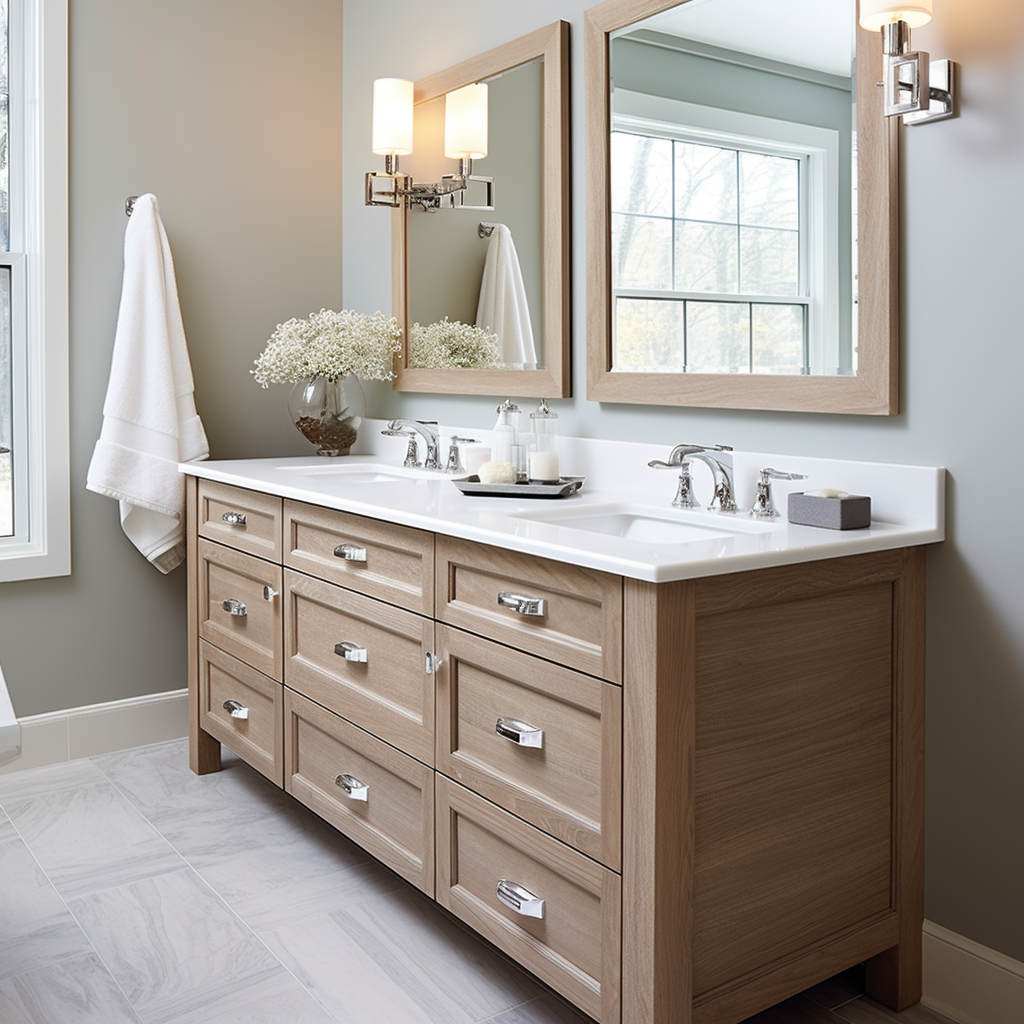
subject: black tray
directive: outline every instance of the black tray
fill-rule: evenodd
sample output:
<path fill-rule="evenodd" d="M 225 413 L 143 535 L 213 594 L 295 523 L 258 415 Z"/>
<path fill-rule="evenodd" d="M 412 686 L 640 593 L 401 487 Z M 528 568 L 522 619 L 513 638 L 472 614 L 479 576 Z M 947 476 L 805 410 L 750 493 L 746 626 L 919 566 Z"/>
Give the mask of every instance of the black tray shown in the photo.
<path fill-rule="evenodd" d="M 454 485 L 465 494 L 476 496 L 528 498 L 561 498 L 566 497 L 580 490 L 586 477 L 562 477 L 558 482 L 552 483 L 531 482 L 519 484 L 491 483 L 482 483 L 476 474 L 468 477 L 453 479 Z"/>

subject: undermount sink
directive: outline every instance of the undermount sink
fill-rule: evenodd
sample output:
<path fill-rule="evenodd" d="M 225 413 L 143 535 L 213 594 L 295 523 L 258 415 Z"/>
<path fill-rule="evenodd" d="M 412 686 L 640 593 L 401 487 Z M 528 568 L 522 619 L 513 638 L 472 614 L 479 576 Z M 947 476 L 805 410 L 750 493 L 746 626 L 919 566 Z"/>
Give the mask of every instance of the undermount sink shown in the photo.
<path fill-rule="evenodd" d="M 578 508 L 523 512 L 517 513 L 516 518 L 646 543 L 661 544 L 676 544 L 710 540 L 742 534 L 763 534 L 773 529 L 773 522 L 749 519 L 745 514 L 727 515 L 700 511 L 679 510 L 629 503 L 605 503 Z"/>
<path fill-rule="evenodd" d="M 363 463 L 344 465 L 331 464 L 320 466 L 279 466 L 279 470 L 293 472 L 299 475 L 316 479 L 335 478 L 351 483 L 376 483 L 406 481 L 436 477 L 436 471 L 431 471 L 373 463 Z"/>

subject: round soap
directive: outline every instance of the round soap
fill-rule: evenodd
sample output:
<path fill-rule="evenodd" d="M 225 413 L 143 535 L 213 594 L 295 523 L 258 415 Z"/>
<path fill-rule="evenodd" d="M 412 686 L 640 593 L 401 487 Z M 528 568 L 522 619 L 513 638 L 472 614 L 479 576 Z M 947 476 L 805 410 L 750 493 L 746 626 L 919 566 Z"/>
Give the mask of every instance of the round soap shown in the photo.
<path fill-rule="evenodd" d="M 481 483 L 490 484 L 512 484 L 516 482 L 516 475 L 509 461 L 486 461 L 478 468 L 477 473 Z"/>

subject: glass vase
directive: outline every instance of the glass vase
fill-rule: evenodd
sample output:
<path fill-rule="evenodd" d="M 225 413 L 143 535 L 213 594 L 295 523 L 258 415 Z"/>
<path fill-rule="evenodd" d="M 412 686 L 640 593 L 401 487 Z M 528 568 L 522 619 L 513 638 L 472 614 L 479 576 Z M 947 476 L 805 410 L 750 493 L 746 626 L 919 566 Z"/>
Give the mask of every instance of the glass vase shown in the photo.
<path fill-rule="evenodd" d="M 356 376 L 349 374 L 336 380 L 319 375 L 297 383 L 291 391 L 288 402 L 288 410 L 296 427 L 317 449 L 317 455 L 328 456 L 347 455 L 356 438 L 365 410 L 365 401 L 360 382 Z"/>

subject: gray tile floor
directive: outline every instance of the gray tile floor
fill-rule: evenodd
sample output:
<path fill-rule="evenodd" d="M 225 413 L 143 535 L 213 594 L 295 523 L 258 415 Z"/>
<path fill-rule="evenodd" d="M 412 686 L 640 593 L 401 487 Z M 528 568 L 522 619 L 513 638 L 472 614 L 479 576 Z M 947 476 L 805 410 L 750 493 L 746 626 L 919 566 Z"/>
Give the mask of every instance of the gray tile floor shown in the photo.
<path fill-rule="evenodd" d="M 588 1020 L 449 917 L 435 905 L 226 751 L 224 771 L 200 779 L 189 772 L 183 740 L 0 777 L 0 1023 L 7 1024 L 461 1024 L 586 1024 Z M 751 1024 L 950 1024 L 947 1019 L 920 1007 L 895 1016 L 862 996 L 856 972 L 850 972 L 751 1019 Z"/>

